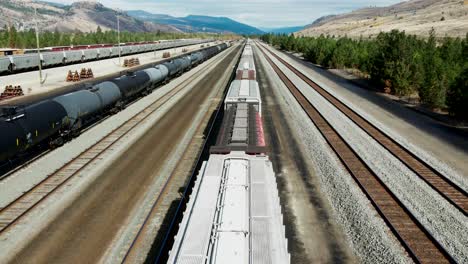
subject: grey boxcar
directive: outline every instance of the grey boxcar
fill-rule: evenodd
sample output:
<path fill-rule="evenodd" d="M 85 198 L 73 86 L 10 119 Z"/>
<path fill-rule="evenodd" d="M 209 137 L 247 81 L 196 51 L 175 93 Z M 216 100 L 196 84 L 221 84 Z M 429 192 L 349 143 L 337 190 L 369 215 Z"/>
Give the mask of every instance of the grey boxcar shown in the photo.
<path fill-rule="evenodd" d="M 83 56 L 83 52 L 81 51 L 76 51 L 72 50 L 70 51 L 66 51 L 65 54 L 66 58 L 66 62 L 70 62 L 69 63 L 73 62 L 77 62 L 82 61 Z"/>
<path fill-rule="evenodd" d="M 84 51 L 83 49 L 84 59 L 85 60 L 87 61 L 92 60 L 98 58 L 98 49 L 85 49 Z"/>
<path fill-rule="evenodd" d="M 47 66 L 63 64 L 64 60 L 64 53 L 62 52 L 46 52 L 41 54 L 42 56 L 42 64 L 43 66 Z"/>
<path fill-rule="evenodd" d="M 32 54 L 30 55 L 23 55 L 15 56 L 14 59 L 15 69 L 18 70 L 33 68 L 38 67 L 39 63 L 39 56 L 36 54 Z"/>
<path fill-rule="evenodd" d="M 121 49 L 122 49 L 121 53 L 124 55 L 131 54 L 132 52 L 132 47 L 130 46 L 122 46 Z"/>
<path fill-rule="evenodd" d="M 99 51 L 99 58 L 109 58 L 111 56 L 112 52 L 111 48 L 100 48 Z"/>
<path fill-rule="evenodd" d="M 9 56 L 5 56 L 7 57 L 1 57 L 0 60 L 0 73 L 7 72 L 13 70 L 10 66 L 11 65 L 11 61 Z"/>

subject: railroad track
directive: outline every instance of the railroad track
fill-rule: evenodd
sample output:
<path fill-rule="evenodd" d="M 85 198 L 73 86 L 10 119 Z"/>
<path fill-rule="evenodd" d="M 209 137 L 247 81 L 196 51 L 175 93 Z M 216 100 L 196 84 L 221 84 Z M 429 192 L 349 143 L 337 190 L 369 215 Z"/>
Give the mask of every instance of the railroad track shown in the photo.
<path fill-rule="evenodd" d="M 293 72 L 345 115 L 363 130 L 397 158 L 411 170 L 466 216 L 468 216 L 468 193 L 417 156 L 383 132 L 360 115 L 351 109 L 331 94 L 317 84 L 298 70 L 281 58 L 267 49 L 267 51 Z"/>
<path fill-rule="evenodd" d="M 133 239 L 122 260 L 121 263 L 131 263 L 131 256 L 139 243 L 141 243 L 142 238 L 145 231 L 144 230 L 148 228 L 149 220 L 157 213 L 158 209 L 162 202 L 162 198 L 167 195 L 168 189 L 172 183 L 174 179 L 174 174 L 173 172 L 164 184 L 162 189 L 158 194 L 149 212 L 146 216 L 142 224 L 139 228 L 134 239 Z M 186 203 L 185 199 L 188 189 L 186 188 L 182 197 L 177 193 L 177 197 L 183 198 L 182 199 L 178 206 L 176 215 L 182 207 L 183 203 Z M 202 150 L 206 148 L 207 140 L 212 132 L 213 128 L 213 124 L 209 124 L 210 128 L 208 134 L 204 140 Z M 176 223 L 172 220 L 169 230 L 166 235 L 165 240 L 167 240 L 171 230 Z M 192 179 L 197 173 L 197 169 L 195 166 L 191 172 L 191 177 L 189 180 L 190 183 Z M 201 151 L 199 156 L 197 157 L 196 164 L 201 163 Z M 240 49 L 234 57 L 238 57 L 243 49 Z M 161 256 L 161 252 L 160 251 L 157 257 L 156 264 L 158 261 Z M 216 115 L 218 115 L 219 107 L 218 108 Z M 196 129 L 199 130 L 200 126 Z M 165 245 L 166 246 L 164 242 L 163 249 Z M 222 102 L 220 100 L 220 105 Z"/>
<path fill-rule="evenodd" d="M 262 52 L 266 59 L 283 82 L 296 99 L 331 147 L 345 167 L 371 202 L 374 207 L 407 251 L 410 256 L 418 263 L 450 263 L 454 261 L 450 255 L 391 191 L 359 156 L 331 125 L 309 101 L 286 75 L 271 59 L 264 50 L 265 48 L 259 45 Z M 314 83 L 314 87 L 319 86 Z M 273 56 L 277 56 L 270 52 Z"/>
<path fill-rule="evenodd" d="M 58 190 L 82 171 L 89 166 L 99 162 L 101 158 L 107 153 L 111 152 L 118 142 L 136 127 L 144 121 L 174 96 L 186 87 L 186 85 L 198 78 L 200 73 L 204 71 L 205 67 L 196 67 L 194 74 L 163 95 L 154 102 L 136 114 L 131 118 L 112 131 L 99 141 L 85 150 L 85 151 L 61 167 L 56 171 L 4 207 L 0 209 L 0 236 L 10 229 L 47 198 Z M 206 67 L 209 67 L 217 62 L 216 59 L 207 62 Z"/>
<path fill-rule="evenodd" d="M 47 155 L 51 150 L 52 149 L 47 149 L 40 152 L 28 160 L 27 160 L 23 163 L 13 168 L 9 171 L 0 176 L 0 182 L 15 174 L 17 172 L 27 167 L 41 158 Z M 81 131 L 80 134 L 82 134 L 96 126 L 102 123 L 106 120 L 112 116 L 108 115 L 93 123 Z M 131 105 L 137 101 L 138 100 L 134 100 L 126 105 L 126 107 L 130 106 Z"/>

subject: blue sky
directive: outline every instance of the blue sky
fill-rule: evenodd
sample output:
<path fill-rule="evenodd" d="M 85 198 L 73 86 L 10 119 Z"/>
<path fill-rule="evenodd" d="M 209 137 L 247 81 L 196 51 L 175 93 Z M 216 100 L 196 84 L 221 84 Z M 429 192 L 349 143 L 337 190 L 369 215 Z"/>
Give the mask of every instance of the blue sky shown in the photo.
<path fill-rule="evenodd" d="M 399 0 L 292 0 L 236 0 L 232 1 L 218 0 L 100 0 L 100 2 L 106 6 L 113 8 L 118 8 L 124 10 L 135 10 L 139 9 L 154 13 L 165 14 L 176 16 L 185 16 L 189 14 L 216 16 L 225 16 L 243 23 L 258 27 L 279 27 L 305 25 L 324 15 L 334 14 L 346 12 L 359 8 L 373 6 L 384 6 L 402 2 Z M 53 2 L 70 4 L 74 0 L 48 0 Z"/>

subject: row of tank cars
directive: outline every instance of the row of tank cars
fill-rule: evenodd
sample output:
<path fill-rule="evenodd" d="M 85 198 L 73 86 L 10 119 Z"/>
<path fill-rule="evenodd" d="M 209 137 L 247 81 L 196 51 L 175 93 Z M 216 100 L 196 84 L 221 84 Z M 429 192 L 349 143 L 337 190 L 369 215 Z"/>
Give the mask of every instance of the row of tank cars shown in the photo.
<path fill-rule="evenodd" d="M 266 152 L 261 117 L 262 109 L 261 104 L 262 100 L 257 81 L 252 46 L 249 39 L 246 44 L 239 63 L 235 80 L 231 83 L 224 102 L 224 114 L 216 145 L 210 149 L 210 155 L 207 161 L 204 161 L 197 176 L 184 213 L 168 257 L 168 263 L 290 263 L 290 255 L 288 250 L 275 175 Z"/>
<path fill-rule="evenodd" d="M 85 126 L 106 115 L 118 112 L 127 104 L 137 98 L 148 94 L 161 84 L 215 55 L 229 46 L 224 43 L 172 59 L 137 72 L 130 72 L 120 77 L 99 83 L 93 86 L 28 105 L 24 106 L 0 106 L 0 165 L 7 163 L 36 146 L 58 146 L 78 135 Z"/>
<path fill-rule="evenodd" d="M 110 58 L 119 56 L 119 47 L 117 46 L 102 45 L 102 46 L 79 47 L 81 49 L 65 49 L 63 48 L 42 52 L 39 57 L 37 54 L 29 54 L 15 55 L 0 57 L 0 74 L 11 73 L 38 68 L 40 62 L 42 67 L 50 67 L 90 61 Z M 167 41 L 163 41 L 156 43 L 133 44 L 123 45 L 120 46 L 120 53 L 124 56 L 138 53 L 149 52 L 163 49 L 174 48 L 183 46 L 199 44 L 212 41 L 213 40 L 189 39 L 180 39 L 182 40 Z"/>

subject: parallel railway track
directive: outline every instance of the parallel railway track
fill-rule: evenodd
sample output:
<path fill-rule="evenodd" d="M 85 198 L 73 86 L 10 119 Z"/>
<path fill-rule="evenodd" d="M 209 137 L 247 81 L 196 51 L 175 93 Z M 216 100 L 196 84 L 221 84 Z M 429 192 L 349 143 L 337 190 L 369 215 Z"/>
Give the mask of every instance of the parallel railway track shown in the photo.
<path fill-rule="evenodd" d="M 168 101 L 175 95 L 185 88 L 187 84 L 198 78 L 200 73 L 204 71 L 205 68 L 197 67 L 194 74 L 163 95 L 154 102 L 136 114 L 131 118 L 112 131 L 98 142 L 91 146 L 79 155 L 64 165 L 30 189 L 4 207 L 0 209 L 0 236 L 9 230 L 35 208 L 51 195 L 56 192 L 68 182 L 76 176 L 83 170 L 94 163 L 98 163 L 105 154 L 111 152 L 118 142 L 132 131 L 136 127 L 144 121 Z M 206 67 L 214 64 L 217 60 L 207 61 Z"/>
<path fill-rule="evenodd" d="M 468 216 L 468 193 L 417 156 L 390 137 L 381 130 L 372 124 L 360 115 L 347 106 L 334 96 L 321 87 L 290 64 L 278 56 L 267 49 L 268 52 L 294 73 L 316 91 L 329 102 L 338 109 L 357 125 L 386 149 L 429 185 L 458 209 L 466 216 Z"/>
<path fill-rule="evenodd" d="M 264 50 L 266 48 L 262 47 L 260 49 L 267 60 L 277 74 L 304 110 L 334 151 L 345 167 L 352 176 L 389 227 L 405 248 L 410 256 L 418 263 L 450 263 L 455 261 L 438 242 L 423 226 L 416 218 L 378 177 L 331 125 L 308 100 L 296 86 L 276 64 L 272 60 Z M 322 90 L 322 94 L 328 94 L 323 89 L 271 52 L 267 51 L 273 56 L 286 65 L 296 74 L 309 84 L 313 84 L 312 88 L 318 90 Z M 352 112 L 350 109 L 330 95 L 326 97 L 339 109 L 347 109 L 347 113 Z M 374 127 L 354 112 L 354 115 L 362 119 L 361 126 L 367 127 Z M 339 108 L 335 104 L 341 105 Z"/>
<path fill-rule="evenodd" d="M 137 247 L 138 243 L 143 239 L 144 230 L 148 228 L 149 221 L 157 212 L 164 196 L 167 195 L 168 189 L 172 183 L 174 179 L 174 174 L 173 172 L 164 184 L 161 190 L 154 201 L 149 212 L 146 216 L 142 224 L 139 228 L 135 236 L 125 254 L 121 262 L 122 263 L 131 263 L 132 255 Z M 175 218 L 174 218 L 170 225 L 169 229 L 166 234 L 161 250 L 158 254 L 156 261 L 158 264 L 161 257 L 161 251 L 166 247 L 167 247 L 166 243 L 173 228 L 176 223 L 174 222 Z M 188 189 L 186 188 L 176 211 L 176 215 L 179 214 L 181 209 L 186 201 L 185 199 L 187 196 Z M 207 146 L 207 141 L 212 133 L 213 131 L 213 123 L 212 123 L 205 138 L 201 149 L 204 150 Z M 197 173 L 198 168 L 195 166 L 192 171 L 188 182 L 190 183 L 194 178 Z M 195 163 L 197 165 L 201 162 L 202 154 L 203 150 L 198 157 Z M 239 50 L 235 55 L 235 57 L 239 57 L 241 50 Z M 219 113 L 219 105 L 215 113 L 216 117 Z M 212 121 L 216 120 L 216 118 Z"/>

